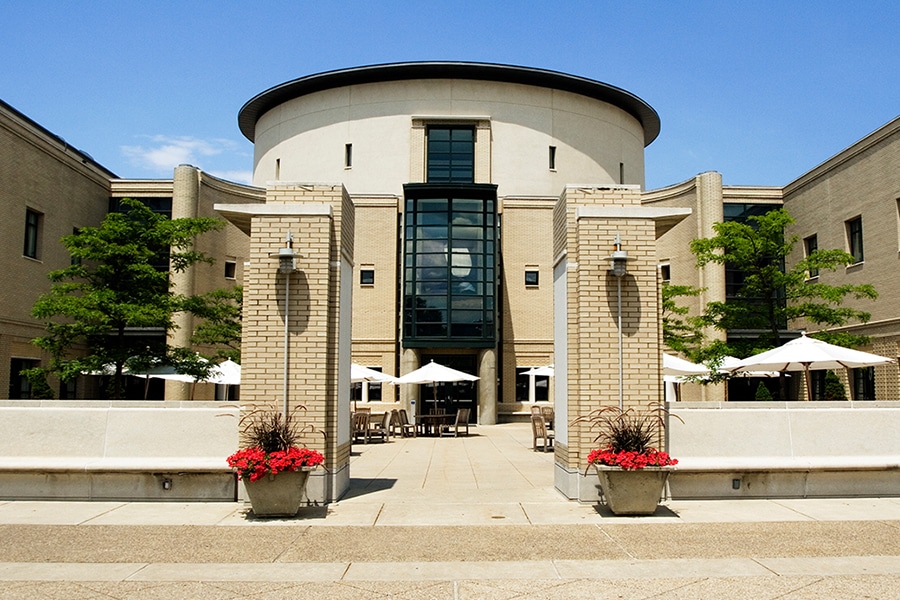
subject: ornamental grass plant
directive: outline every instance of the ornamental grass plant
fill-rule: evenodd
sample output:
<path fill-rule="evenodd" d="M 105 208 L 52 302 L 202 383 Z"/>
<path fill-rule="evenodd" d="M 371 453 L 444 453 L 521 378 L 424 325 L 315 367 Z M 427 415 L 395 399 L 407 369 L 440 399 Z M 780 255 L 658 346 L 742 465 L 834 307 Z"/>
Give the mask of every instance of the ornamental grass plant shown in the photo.
<path fill-rule="evenodd" d="M 324 456 L 320 452 L 305 447 L 300 441 L 304 434 L 317 431 L 310 425 L 302 425 L 296 414 L 307 409 L 303 406 L 299 406 L 290 413 L 286 414 L 267 407 L 252 407 L 242 416 L 240 434 L 242 448 L 227 458 L 228 465 L 233 468 L 241 479 L 256 481 L 267 475 L 319 466 L 324 463 Z"/>
<path fill-rule="evenodd" d="M 677 459 L 672 458 L 665 452 L 659 451 L 654 445 L 661 437 L 666 425 L 667 410 L 660 405 L 651 405 L 648 409 L 640 411 L 634 408 L 602 407 L 574 420 L 572 424 L 587 423 L 590 428 L 598 431 L 594 441 L 599 447 L 588 454 L 588 466 L 594 465 L 617 467 L 627 470 L 635 470 L 647 467 L 663 467 L 677 464 Z"/>

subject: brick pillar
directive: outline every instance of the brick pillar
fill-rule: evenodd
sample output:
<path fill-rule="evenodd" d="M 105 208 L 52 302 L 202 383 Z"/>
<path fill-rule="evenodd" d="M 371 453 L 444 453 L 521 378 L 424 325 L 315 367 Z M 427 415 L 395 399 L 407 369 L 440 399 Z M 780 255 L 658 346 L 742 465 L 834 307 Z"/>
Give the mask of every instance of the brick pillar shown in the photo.
<path fill-rule="evenodd" d="M 662 401 L 660 297 L 657 284 L 656 237 L 657 221 L 686 217 L 686 209 L 640 207 L 640 191 L 637 185 L 612 188 L 567 187 L 554 210 L 554 255 L 558 258 L 554 268 L 555 397 L 557 419 L 555 465 L 555 486 L 568 497 L 592 502 L 598 498 L 596 477 L 592 472 L 584 476 L 587 455 L 595 446 L 596 431 L 585 425 L 572 426 L 571 421 L 603 406 L 617 406 L 619 401 L 619 350 L 617 278 L 610 272 L 610 258 L 617 233 L 628 256 L 627 273 L 621 280 L 623 383 L 623 407 L 643 408 Z"/>
<path fill-rule="evenodd" d="M 349 485 L 350 427 L 350 323 L 354 213 L 352 202 L 343 186 L 285 184 L 268 187 L 266 205 L 229 206 L 229 211 L 251 215 L 250 265 L 245 274 L 245 295 L 243 319 L 241 404 L 266 405 L 281 411 L 286 392 L 289 412 L 301 405 L 307 409 L 296 414 L 315 430 L 305 434 L 304 443 L 326 455 L 325 469 L 314 470 L 308 484 L 309 500 L 315 502 L 330 502 L 339 498 Z M 297 269 L 288 274 L 278 272 L 278 259 L 270 257 L 284 247 L 286 232 L 292 232 Z"/>
<path fill-rule="evenodd" d="M 198 217 L 199 205 L 200 171 L 194 166 L 182 164 L 175 168 L 173 182 L 172 219 Z M 176 327 L 168 333 L 168 344 L 178 347 L 191 347 L 190 339 L 193 333 L 193 317 L 188 311 L 177 312 L 173 317 Z M 181 272 L 171 271 L 169 275 L 173 292 L 189 296 L 194 294 L 195 267 L 191 266 Z M 170 400 L 190 400 L 193 384 L 169 380 L 165 380 L 165 399 Z"/>

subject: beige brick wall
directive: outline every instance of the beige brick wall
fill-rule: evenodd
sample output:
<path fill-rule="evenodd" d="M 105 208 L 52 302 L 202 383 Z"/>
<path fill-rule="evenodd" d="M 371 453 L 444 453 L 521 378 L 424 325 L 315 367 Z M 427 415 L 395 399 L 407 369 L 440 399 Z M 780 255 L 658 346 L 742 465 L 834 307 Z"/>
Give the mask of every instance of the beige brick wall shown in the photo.
<path fill-rule="evenodd" d="M 296 271 L 290 275 L 288 319 L 289 331 L 287 392 L 290 412 L 300 405 L 305 406 L 304 420 L 317 430 L 305 439 L 308 446 L 322 450 L 326 454 L 326 468 L 345 465 L 349 459 L 349 443 L 338 436 L 338 366 L 341 334 L 339 317 L 340 265 L 342 258 L 352 261 L 354 210 L 348 194 L 341 186 L 297 186 L 285 184 L 268 188 L 268 202 L 295 205 L 298 213 L 289 215 L 258 215 L 253 217 L 245 302 L 242 361 L 242 403 L 258 405 L 266 404 L 280 411 L 284 397 L 285 297 L 287 275 L 277 273 L 277 262 L 269 256 L 283 246 L 286 231 L 291 231 L 294 238 L 294 251 L 298 254 Z M 330 213 L 304 214 L 303 204 L 324 204 L 331 206 Z"/>
<path fill-rule="evenodd" d="M 504 309 L 500 314 L 502 337 L 502 365 L 503 395 L 501 402 L 508 405 L 515 402 L 516 367 L 534 367 L 553 363 L 553 210 L 556 200 L 503 198 L 501 202 L 501 269 L 500 302 Z M 536 270 L 539 275 L 539 286 L 525 286 L 524 276 L 525 270 Z M 515 407 L 501 408 L 501 412 L 513 412 Z"/>
<path fill-rule="evenodd" d="M 628 255 L 627 274 L 621 281 L 622 316 L 623 406 L 641 409 L 661 400 L 661 371 L 659 307 L 656 267 L 655 224 L 651 219 L 631 218 L 578 217 L 578 206 L 637 206 L 641 202 L 638 189 L 578 189 L 568 188 L 558 204 L 556 215 L 566 214 L 565 250 L 569 267 L 567 282 L 568 394 L 566 411 L 570 420 L 583 416 L 600 407 L 618 405 L 619 391 L 618 375 L 619 355 L 617 280 L 609 271 L 609 259 L 617 232 Z M 569 426 L 567 446 L 557 449 L 556 459 L 570 469 L 584 469 L 587 452 L 594 448 L 596 433 L 586 425 Z"/>
<path fill-rule="evenodd" d="M 804 239 L 816 234 L 819 249 L 849 249 L 846 222 L 861 216 L 863 231 L 864 262 L 830 272 L 821 270 L 817 281 L 828 285 L 873 284 L 880 295 L 876 301 L 847 298 L 843 305 L 872 313 L 868 324 L 852 323 L 837 329 L 870 336 L 872 345 L 860 349 L 895 358 L 900 354 L 900 320 L 898 316 L 896 299 L 900 293 L 900 270 L 896 267 L 900 246 L 900 118 L 897 118 L 787 185 L 784 191 L 785 208 L 797 223 L 786 233 L 800 238 L 787 262 L 795 265 L 805 254 Z M 881 400 L 900 400 L 900 371 L 896 364 L 876 368 L 876 399 Z M 806 322 L 795 322 L 791 326 L 816 331 L 824 327 Z"/>
<path fill-rule="evenodd" d="M 50 271 L 70 266 L 70 256 L 60 241 L 63 236 L 72 234 L 74 228 L 98 225 L 107 212 L 110 174 L 99 168 L 61 140 L 36 127 L 16 112 L 0 106 L 0 202 L 4 217 L 0 221 L 0 243 L 4 260 L 0 275 L 0 392 L 4 397 L 9 389 L 11 358 L 42 359 L 41 352 L 30 341 L 45 332 L 44 325 L 30 316 L 32 306 L 40 294 L 48 292 L 51 287 L 47 275 Z M 26 209 L 41 213 L 38 258 L 34 259 L 23 256 Z"/>

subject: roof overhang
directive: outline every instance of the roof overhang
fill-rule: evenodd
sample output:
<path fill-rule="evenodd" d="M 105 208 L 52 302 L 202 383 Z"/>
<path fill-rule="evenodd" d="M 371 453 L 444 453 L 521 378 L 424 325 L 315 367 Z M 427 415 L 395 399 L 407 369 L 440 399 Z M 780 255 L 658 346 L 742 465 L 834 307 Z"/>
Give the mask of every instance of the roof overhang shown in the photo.
<path fill-rule="evenodd" d="M 250 141 L 254 141 L 256 124 L 263 114 L 285 102 L 305 95 L 329 89 L 361 84 L 420 79 L 459 79 L 493 81 L 529 85 L 567 91 L 612 104 L 632 115 L 641 123 L 644 131 L 644 146 L 649 145 L 660 133 L 660 120 L 657 112 L 645 101 L 625 90 L 602 82 L 550 70 L 490 63 L 458 62 L 429 62 L 380 64 L 337 70 L 307 76 L 280 84 L 261 93 L 249 100 L 239 111 L 238 122 L 240 130 Z"/>

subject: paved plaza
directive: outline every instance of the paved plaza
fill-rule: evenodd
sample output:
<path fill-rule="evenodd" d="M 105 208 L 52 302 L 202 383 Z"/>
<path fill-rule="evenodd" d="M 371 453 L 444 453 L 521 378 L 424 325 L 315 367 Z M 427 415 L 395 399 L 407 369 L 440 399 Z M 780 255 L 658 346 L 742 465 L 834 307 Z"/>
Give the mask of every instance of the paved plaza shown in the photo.
<path fill-rule="evenodd" d="M 900 498 L 697 501 L 669 501 L 650 517 L 614 517 L 603 507 L 567 501 L 553 487 L 553 454 L 532 451 L 530 426 L 525 423 L 475 427 L 467 438 L 392 438 L 390 442 L 353 446 L 351 491 L 338 504 L 306 508 L 294 519 L 256 520 L 243 503 L 0 502 L 0 598 L 129 599 L 133 598 L 292 599 L 314 598 L 555 599 L 727 598 L 731 599 L 900 598 Z"/>

